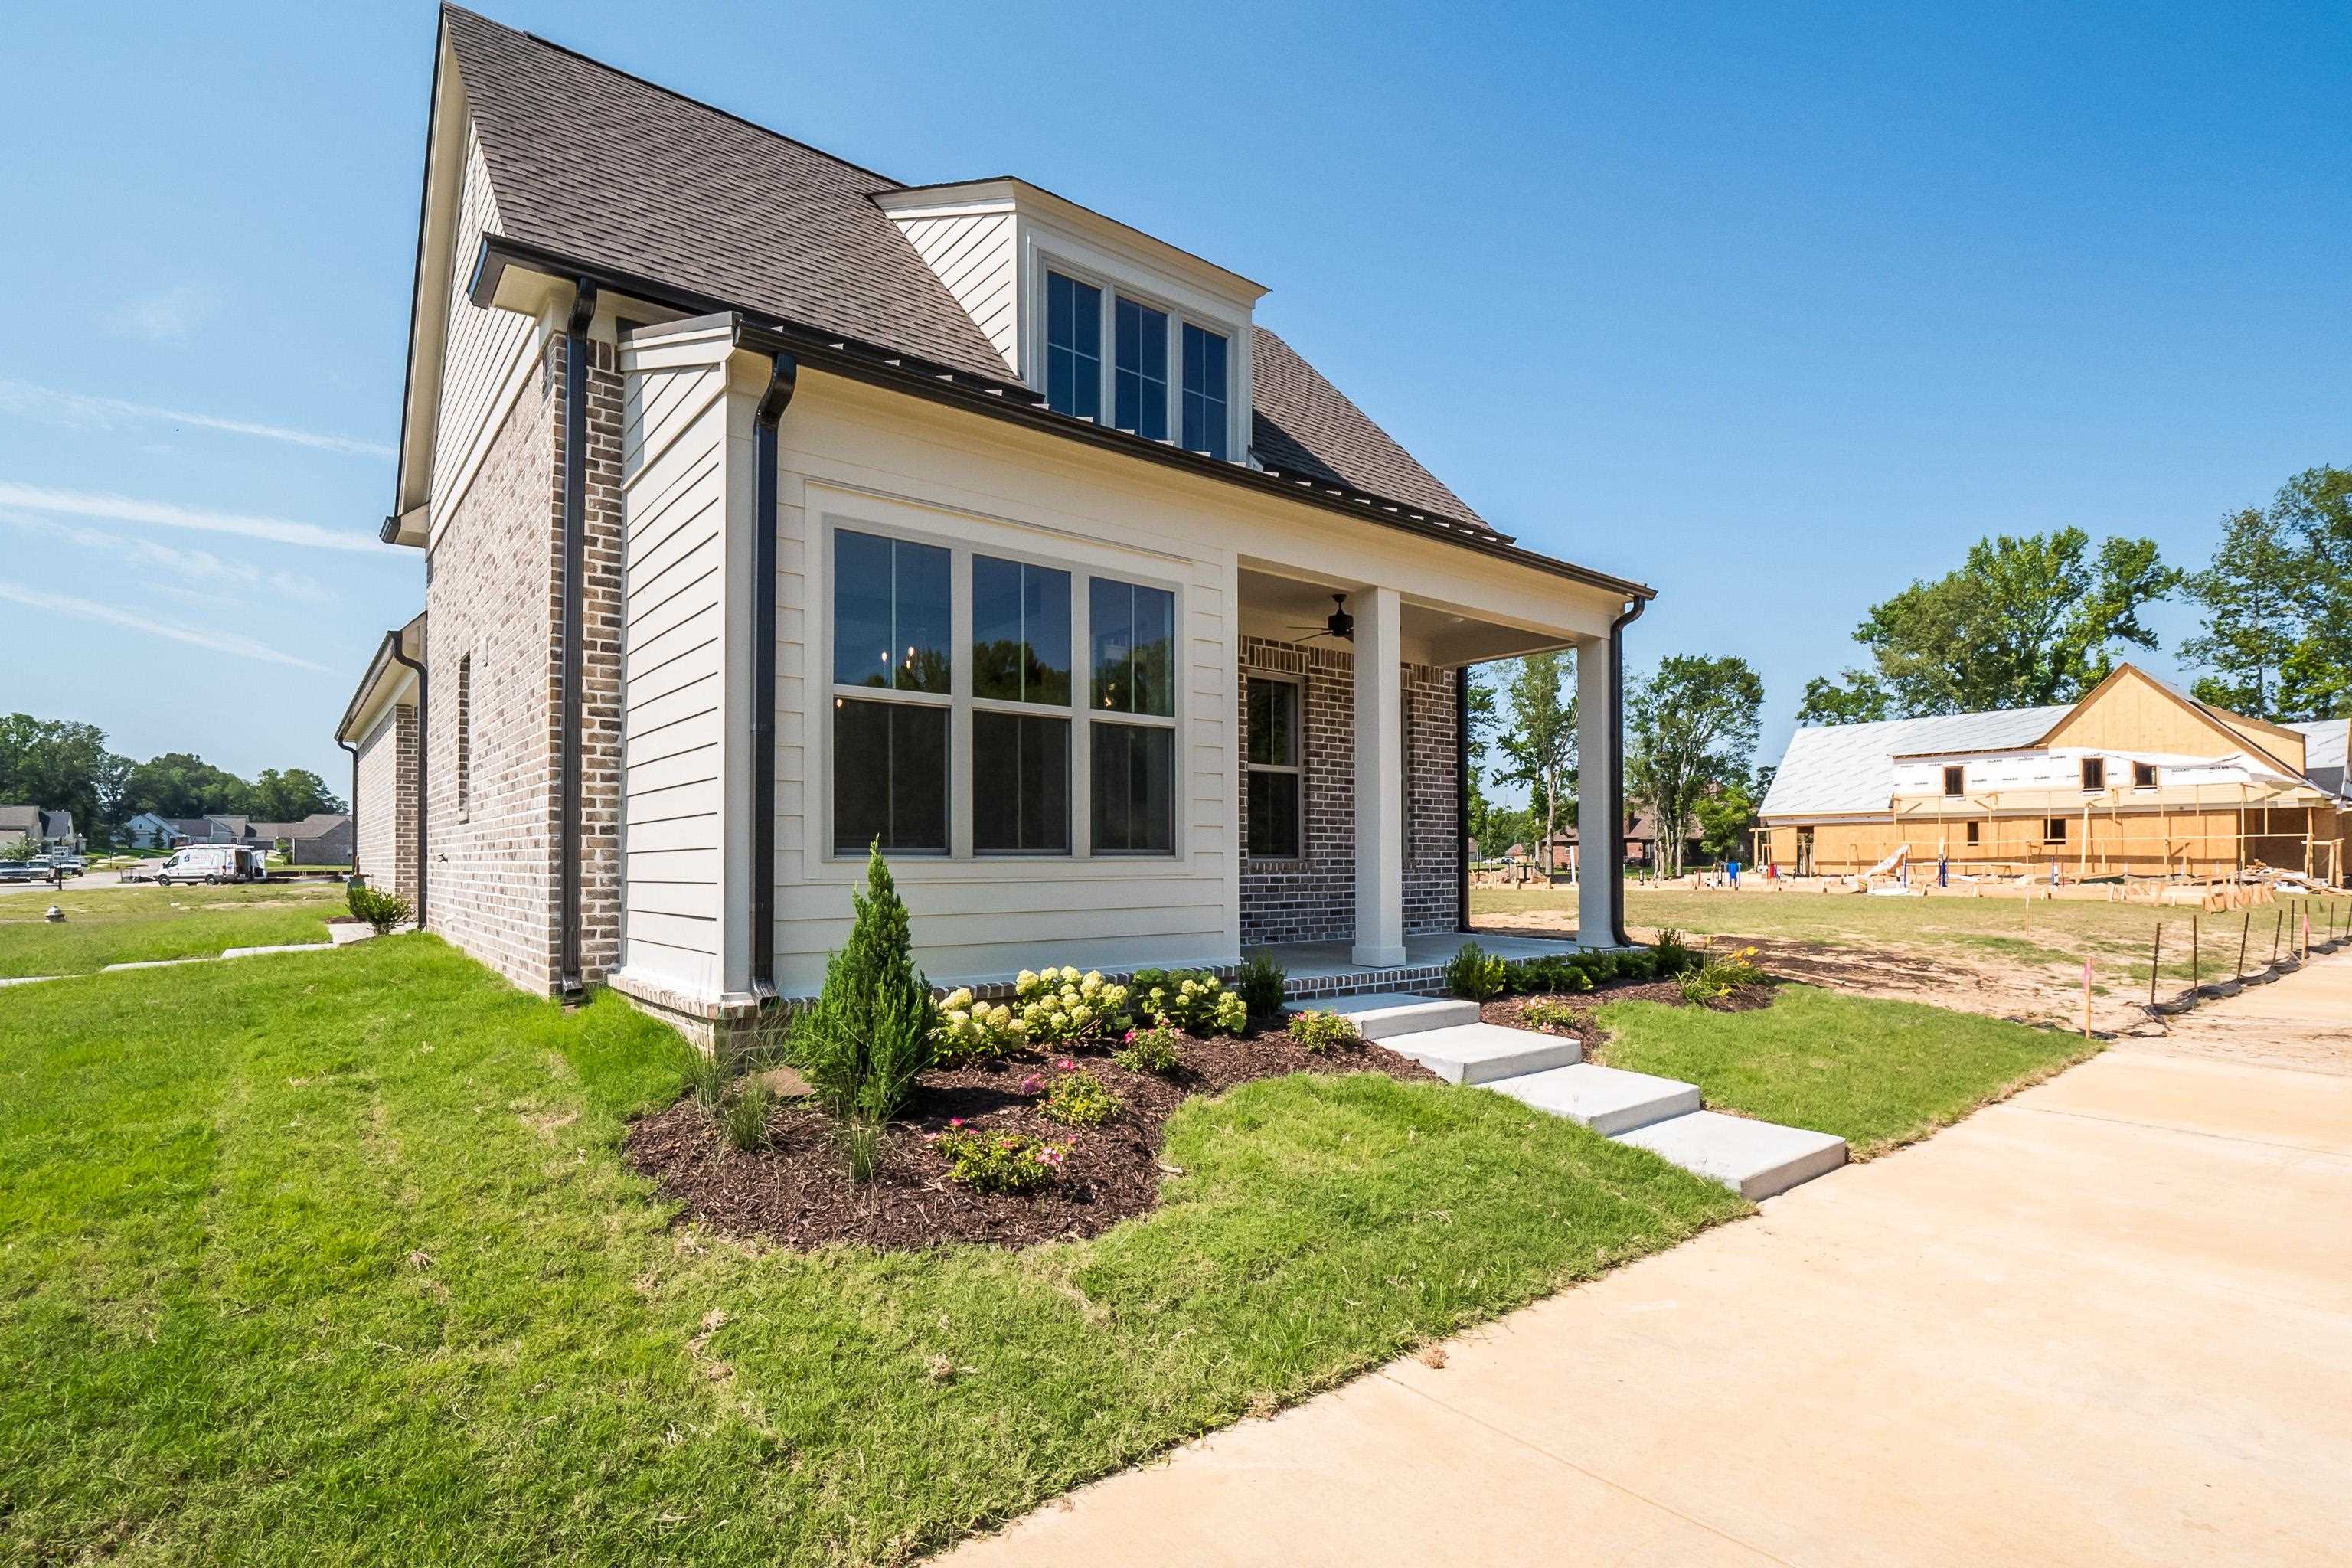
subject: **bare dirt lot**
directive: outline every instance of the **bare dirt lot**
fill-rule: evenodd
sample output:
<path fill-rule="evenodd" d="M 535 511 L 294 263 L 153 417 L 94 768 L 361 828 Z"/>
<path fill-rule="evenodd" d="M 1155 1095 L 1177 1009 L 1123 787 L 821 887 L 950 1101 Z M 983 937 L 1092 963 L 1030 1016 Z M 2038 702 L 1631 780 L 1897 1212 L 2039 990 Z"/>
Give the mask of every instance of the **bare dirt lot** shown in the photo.
<path fill-rule="evenodd" d="M 1636 891 L 1628 892 L 1628 925 L 1638 941 L 1671 926 L 1696 940 L 1755 945 L 1759 963 L 1775 974 L 1858 994 L 1911 1000 L 2053 1027 L 2083 1027 L 2083 964 L 2092 964 L 2092 1028 L 2101 1036 L 2144 1040 L 2185 1051 L 2348 1073 L 2352 1068 L 2341 1047 L 2352 1023 L 2305 1004 L 2292 980 L 2247 987 L 2242 996 L 2171 1017 L 2152 1017 L 2147 1008 L 2151 953 L 2159 922 L 2164 929 L 2157 994 L 2172 998 L 2188 990 L 2191 974 L 2207 983 L 2231 980 L 2242 961 L 2250 973 L 2266 968 L 2274 948 L 2287 952 L 2306 912 L 2315 939 L 2352 920 L 2352 900 L 2292 900 L 2239 914 L 2205 916 L 2196 922 L 2197 952 L 2190 957 L 2191 921 L 2182 910 L 2104 903 Z M 1572 892 L 1481 889 L 1473 895 L 1474 923 L 1499 933 L 1555 936 L 1577 928 Z"/>

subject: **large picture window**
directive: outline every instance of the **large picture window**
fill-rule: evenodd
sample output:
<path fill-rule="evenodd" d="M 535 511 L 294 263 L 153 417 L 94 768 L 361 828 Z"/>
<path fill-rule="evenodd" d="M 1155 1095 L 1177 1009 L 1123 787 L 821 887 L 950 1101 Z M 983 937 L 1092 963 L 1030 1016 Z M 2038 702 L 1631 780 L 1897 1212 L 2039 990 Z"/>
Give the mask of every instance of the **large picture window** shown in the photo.
<path fill-rule="evenodd" d="M 940 546 L 844 530 L 834 535 L 834 849 L 842 854 L 860 854 L 875 842 L 889 852 L 945 853 L 949 847 L 950 689 L 952 685 L 950 552 Z"/>
<path fill-rule="evenodd" d="M 1299 713 L 1299 685 L 1288 680 L 1253 678 L 1247 681 L 1247 763 L 1248 850 L 1254 859 L 1298 859 L 1301 856 L 1302 839 Z"/>
<path fill-rule="evenodd" d="M 839 527 L 832 532 L 831 850 L 840 857 L 860 856 L 876 841 L 887 852 L 964 856 L 1173 855 L 1176 846 L 1176 596 L 1173 591 L 978 552 Z"/>

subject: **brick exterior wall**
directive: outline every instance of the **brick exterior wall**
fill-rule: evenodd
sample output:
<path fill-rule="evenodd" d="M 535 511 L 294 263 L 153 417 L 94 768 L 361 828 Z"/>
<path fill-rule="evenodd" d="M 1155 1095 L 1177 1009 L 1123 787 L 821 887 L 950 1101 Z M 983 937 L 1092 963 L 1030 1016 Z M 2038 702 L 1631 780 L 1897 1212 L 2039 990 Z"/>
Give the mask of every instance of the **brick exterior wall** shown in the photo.
<path fill-rule="evenodd" d="M 1351 940 L 1354 934 L 1354 681 L 1351 652 L 1324 643 L 1298 644 L 1245 636 L 1240 653 L 1239 734 L 1247 734 L 1247 679 L 1253 675 L 1288 676 L 1301 682 L 1303 830 L 1300 859 L 1276 861 L 1249 858 L 1246 772 L 1237 783 L 1244 862 L 1241 882 L 1241 939 L 1244 947 L 1278 942 Z M 1452 671 L 1408 665 L 1403 671 L 1407 733 L 1405 929 L 1408 934 L 1448 931 L 1457 926 L 1458 760 Z"/>
<path fill-rule="evenodd" d="M 416 709 L 411 704 L 398 703 L 359 748 L 358 798 L 353 804 L 356 819 L 359 871 L 373 887 L 387 889 L 413 901 L 415 893 L 418 790 Z"/>
<path fill-rule="evenodd" d="M 552 992 L 560 980 L 556 808 L 558 763 L 565 340 L 551 339 L 541 375 L 525 388 L 499 428 L 470 487 L 427 553 L 428 662 L 433 673 L 425 794 L 431 854 L 427 895 L 429 928 L 530 991 Z M 583 977 L 592 983 L 617 963 L 619 881 L 620 514 L 621 378 L 613 345 L 591 343 L 582 744 Z M 468 659 L 468 787 L 462 809 L 457 795 L 458 667 Z"/>

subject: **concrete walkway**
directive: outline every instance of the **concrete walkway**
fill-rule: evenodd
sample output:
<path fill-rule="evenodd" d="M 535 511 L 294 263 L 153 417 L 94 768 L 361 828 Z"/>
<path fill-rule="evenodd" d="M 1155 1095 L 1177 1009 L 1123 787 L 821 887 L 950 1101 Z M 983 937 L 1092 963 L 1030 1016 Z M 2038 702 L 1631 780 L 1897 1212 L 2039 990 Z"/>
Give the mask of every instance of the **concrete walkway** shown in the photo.
<path fill-rule="evenodd" d="M 2127 1044 L 1913 1148 L 1801 1187 L 1741 1221 L 1451 1343 L 1443 1368 L 1402 1361 L 1268 1421 L 1247 1422 L 1055 1504 L 946 1559 L 960 1565 L 1317 1564 L 2340 1564 L 2352 1560 L 2352 1076 L 2159 1042 Z M 2248 1023 L 2285 1004 L 2352 1021 L 2352 955 L 2336 955 L 2279 983 Z"/>

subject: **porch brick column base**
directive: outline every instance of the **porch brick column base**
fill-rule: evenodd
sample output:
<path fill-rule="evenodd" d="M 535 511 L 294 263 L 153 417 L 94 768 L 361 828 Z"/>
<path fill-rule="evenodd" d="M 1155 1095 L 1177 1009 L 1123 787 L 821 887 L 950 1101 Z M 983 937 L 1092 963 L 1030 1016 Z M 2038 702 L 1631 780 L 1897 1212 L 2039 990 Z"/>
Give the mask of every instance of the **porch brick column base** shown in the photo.
<path fill-rule="evenodd" d="M 1374 587 L 1350 595 L 1355 620 L 1354 658 L 1355 931 L 1350 961 L 1366 965 L 1398 965 L 1405 962 L 1403 847 L 1405 777 L 1402 754 L 1401 597 L 1395 589 Z"/>

